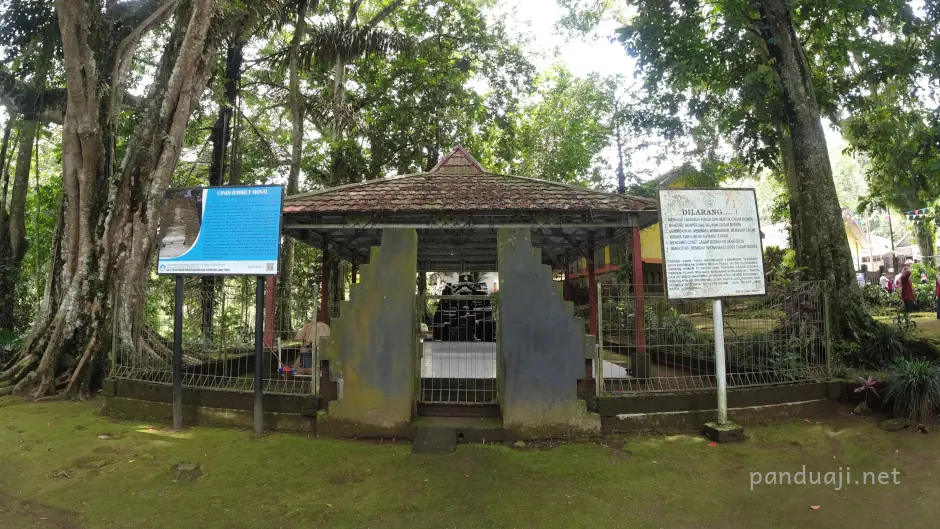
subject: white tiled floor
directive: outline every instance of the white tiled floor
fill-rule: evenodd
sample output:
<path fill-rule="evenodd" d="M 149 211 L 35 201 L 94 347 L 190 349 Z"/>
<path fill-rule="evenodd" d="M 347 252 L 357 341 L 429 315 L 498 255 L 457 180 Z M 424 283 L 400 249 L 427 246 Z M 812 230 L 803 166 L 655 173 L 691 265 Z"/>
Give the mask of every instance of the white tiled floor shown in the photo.
<path fill-rule="evenodd" d="M 473 379 L 496 378 L 496 342 L 440 342 L 426 341 L 424 347 L 421 364 L 421 378 L 460 378 Z M 608 361 L 603 361 L 604 378 L 630 378 L 625 368 Z"/>
<path fill-rule="evenodd" d="M 496 378 L 496 342 L 432 342 L 424 342 L 424 347 L 421 364 L 421 378 L 458 378 L 475 379 Z"/>

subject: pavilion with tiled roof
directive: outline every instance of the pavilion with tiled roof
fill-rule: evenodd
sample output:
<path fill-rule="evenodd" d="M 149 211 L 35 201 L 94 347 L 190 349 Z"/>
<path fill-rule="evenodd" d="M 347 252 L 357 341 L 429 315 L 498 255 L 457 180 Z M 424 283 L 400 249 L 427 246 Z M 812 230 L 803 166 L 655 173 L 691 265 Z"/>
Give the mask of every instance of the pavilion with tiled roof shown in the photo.
<path fill-rule="evenodd" d="M 640 256 L 640 229 L 658 221 L 656 201 L 531 178 L 489 173 L 464 148 L 456 147 L 430 171 L 319 190 L 286 197 L 282 219 L 284 234 L 324 250 L 319 320 L 330 325 L 330 335 L 316 362 L 336 386 L 336 397 L 317 419 L 317 429 L 357 436 L 402 436 L 412 431 L 414 417 L 426 415 L 499 415 L 506 431 L 527 435 L 562 431 L 594 436 L 600 433 L 600 416 L 587 410 L 582 388 L 602 383 L 603 362 L 598 355 L 598 292 L 593 263 L 595 250 L 622 238 L 632 238 L 633 256 Z M 421 272 L 476 272 L 497 272 L 498 294 L 474 287 L 470 296 L 453 292 L 430 295 L 425 292 L 426 282 L 416 281 Z M 559 288 L 554 271 L 564 270 L 566 281 L 569 261 L 586 258 L 589 283 L 589 325 L 575 313 L 568 288 Z M 329 320 L 329 260 L 336 255 L 362 269 L 341 305 L 338 317 Z M 643 316 L 635 319 L 634 372 L 647 377 Z M 634 267 L 634 314 L 644 314 L 641 265 Z"/>

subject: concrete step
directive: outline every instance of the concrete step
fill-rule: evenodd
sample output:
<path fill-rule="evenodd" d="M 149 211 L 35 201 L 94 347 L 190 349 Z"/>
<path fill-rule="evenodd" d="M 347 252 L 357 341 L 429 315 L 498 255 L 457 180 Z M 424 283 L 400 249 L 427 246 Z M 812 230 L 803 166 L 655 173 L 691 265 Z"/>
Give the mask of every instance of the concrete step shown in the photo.
<path fill-rule="evenodd" d="M 456 449 L 457 439 L 455 430 L 453 428 L 441 427 L 418 427 L 412 449 L 412 453 L 419 454 L 440 454 L 451 453 Z"/>
<path fill-rule="evenodd" d="M 451 430 L 456 443 L 476 443 L 499 442 L 505 441 L 507 439 L 500 417 L 420 417 L 412 420 L 412 427 L 416 429 L 415 440 L 415 445 L 419 444 L 418 439 L 422 429 L 443 430 Z"/>
<path fill-rule="evenodd" d="M 447 417 L 496 418 L 500 418 L 500 412 L 498 404 L 472 404 L 424 403 L 418 403 L 417 410 L 418 417 Z"/>

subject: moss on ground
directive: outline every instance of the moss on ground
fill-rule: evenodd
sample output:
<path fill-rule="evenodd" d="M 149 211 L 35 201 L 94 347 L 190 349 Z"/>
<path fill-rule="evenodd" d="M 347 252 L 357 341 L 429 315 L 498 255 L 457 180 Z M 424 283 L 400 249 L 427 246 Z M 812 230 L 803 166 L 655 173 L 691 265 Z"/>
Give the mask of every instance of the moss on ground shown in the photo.
<path fill-rule="evenodd" d="M 455 453 L 438 456 L 412 456 L 409 445 L 336 440 L 277 434 L 252 441 L 245 430 L 195 428 L 176 433 L 141 423 L 114 423 L 96 414 L 101 402 L 28 404 L 2 398 L 0 412 L 0 527 L 203 527 L 207 528 L 350 527 L 677 527 L 837 527 L 858 525 L 934 527 L 940 496 L 940 434 L 888 433 L 878 429 L 875 420 L 846 417 L 747 429 L 747 443 L 713 447 L 701 436 L 607 437 L 601 443 L 563 445 L 549 449 L 515 449 L 502 445 L 460 445 Z M 853 486 L 838 492 L 827 486 L 763 486 L 750 490 L 750 472 L 799 471 L 802 465 L 813 471 L 834 471 L 850 465 L 853 472 L 899 470 L 901 485 Z M 194 483 L 173 483 L 173 468 L 178 461 L 197 462 L 206 474 Z"/>

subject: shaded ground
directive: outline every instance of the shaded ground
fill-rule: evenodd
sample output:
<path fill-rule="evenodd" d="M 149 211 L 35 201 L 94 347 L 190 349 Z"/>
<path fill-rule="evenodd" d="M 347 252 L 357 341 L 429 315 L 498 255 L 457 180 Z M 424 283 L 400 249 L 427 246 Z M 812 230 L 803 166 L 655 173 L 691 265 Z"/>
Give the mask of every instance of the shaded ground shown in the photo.
<path fill-rule="evenodd" d="M 442 456 L 415 456 L 407 444 L 345 441 L 276 434 L 252 441 L 246 431 L 198 428 L 176 433 L 142 424 L 114 423 L 96 415 L 101 402 L 24 404 L 7 398 L 0 401 L 0 527 L 55 528 L 133 528 L 428 527 L 532 528 L 623 527 L 804 527 L 935 527 L 940 498 L 940 434 L 888 433 L 877 429 L 875 420 L 850 417 L 750 428 L 746 444 L 710 447 L 700 436 L 610 438 L 592 443 L 520 450 L 504 446 L 461 445 L 455 453 Z M 750 488 L 750 472 L 799 471 L 804 464 L 809 471 L 836 471 L 850 465 L 852 473 L 900 471 L 900 485 L 853 485 L 838 491 L 826 485 L 767 485 Z M 206 474 L 193 483 L 173 483 L 177 461 L 197 462 Z"/>

